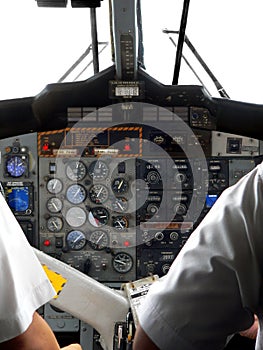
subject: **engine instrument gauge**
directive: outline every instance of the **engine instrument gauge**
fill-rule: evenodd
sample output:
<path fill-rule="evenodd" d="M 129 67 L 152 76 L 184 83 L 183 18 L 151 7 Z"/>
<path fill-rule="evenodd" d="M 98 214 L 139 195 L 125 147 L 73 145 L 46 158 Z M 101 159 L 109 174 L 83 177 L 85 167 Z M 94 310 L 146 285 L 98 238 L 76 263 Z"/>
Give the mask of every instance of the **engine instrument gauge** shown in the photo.
<path fill-rule="evenodd" d="M 119 273 L 126 273 L 130 271 L 132 269 L 133 265 L 133 261 L 132 257 L 128 254 L 124 252 L 118 252 L 114 257 L 112 262 L 114 270 L 118 272 Z"/>
<path fill-rule="evenodd" d="M 86 239 L 85 235 L 82 231 L 76 230 L 74 230 L 69 232 L 66 238 L 66 242 L 68 247 L 73 250 L 79 250 L 83 249 L 86 244 Z"/>
<path fill-rule="evenodd" d="M 50 232 L 58 232 L 62 229 L 63 225 L 63 222 L 61 218 L 59 217 L 54 216 L 50 217 L 47 221 L 47 227 Z"/>
<path fill-rule="evenodd" d="M 129 185 L 127 180 L 121 177 L 117 178 L 115 178 L 112 183 L 112 188 L 113 192 L 121 194 L 122 193 L 124 193 L 128 191 Z"/>
<path fill-rule="evenodd" d="M 115 197 L 115 199 L 112 203 L 112 209 L 117 212 L 122 213 L 126 212 L 128 209 L 128 202 L 126 198 L 122 197 Z"/>
<path fill-rule="evenodd" d="M 51 197 L 47 202 L 47 209 L 52 213 L 57 213 L 61 211 L 63 205 L 61 200 L 59 198 L 55 197 Z"/>
<path fill-rule="evenodd" d="M 107 210 L 103 207 L 94 207 L 96 208 L 92 208 L 88 216 L 89 222 L 95 227 L 99 227 L 103 226 L 107 224 L 109 219 L 109 214 Z"/>
<path fill-rule="evenodd" d="M 85 200 L 86 196 L 86 192 L 85 188 L 81 185 L 77 184 L 72 184 L 74 185 L 69 186 L 66 192 L 66 196 L 67 200 L 73 204 L 78 204 L 82 203 Z"/>
<path fill-rule="evenodd" d="M 100 160 L 98 160 L 92 162 L 89 167 L 88 172 L 91 178 L 95 179 L 93 180 L 98 180 L 105 179 L 107 176 L 109 172 L 109 170 L 108 165 L 104 162 Z"/>
<path fill-rule="evenodd" d="M 61 180 L 60 180 L 56 178 L 54 178 L 50 179 L 47 183 L 47 189 L 50 193 L 55 194 L 57 194 L 61 192 L 63 187 Z"/>
<path fill-rule="evenodd" d="M 6 164 L 6 169 L 9 175 L 13 177 L 19 177 L 23 175 L 26 172 L 27 168 L 27 164 L 25 160 L 21 156 L 15 155 L 17 156 L 12 156 L 7 159 Z"/>
<path fill-rule="evenodd" d="M 101 204 L 105 202 L 108 198 L 108 189 L 103 185 L 100 184 L 96 184 L 92 186 L 91 187 L 89 191 L 89 197 L 92 202 L 96 204 Z"/>
<path fill-rule="evenodd" d="M 95 250 L 102 250 L 108 247 L 109 245 L 109 238 L 107 233 L 101 230 L 96 230 L 91 233 L 89 239 L 91 247 Z"/>
<path fill-rule="evenodd" d="M 69 225 L 75 227 L 79 227 L 83 225 L 86 221 L 86 213 L 82 208 L 78 207 L 71 207 L 66 213 L 66 220 Z"/>
<path fill-rule="evenodd" d="M 120 231 L 125 229 L 128 228 L 129 224 L 128 219 L 124 216 L 117 216 L 112 218 L 112 225 L 115 229 Z"/>
<path fill-rule="evenodd" d="M 66 169 L 66 174 L 69 179 L 73 181 L 79 181 L 83 179 L 85 177 L 87 172 L 85 164 L 83 162 L 76 160 L 75 161 L 71 161 L 71 162 L 67 164 Z"/>

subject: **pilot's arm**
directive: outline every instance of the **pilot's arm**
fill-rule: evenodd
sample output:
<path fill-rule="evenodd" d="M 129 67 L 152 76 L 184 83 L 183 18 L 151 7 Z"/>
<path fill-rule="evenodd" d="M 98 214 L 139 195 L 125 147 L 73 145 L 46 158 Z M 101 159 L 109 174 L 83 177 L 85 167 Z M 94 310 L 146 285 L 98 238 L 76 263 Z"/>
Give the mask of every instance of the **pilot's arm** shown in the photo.
<path fill-rule="evenodd" d="M 16 337 L 4 342 L 0 343 L 0 350 L 37 350 L 59 350 L 60 347 L 51 329 L 44 319 L 36 312 L 35 312 L 33 316 L 32 322 L 26 331 Z M 81 350 L 80 344 L 72 344 L 68 346 L 61 349 L 62 350 Z"/>
<path fill-rule="evenodd" d="M 254 313 L 259 312 L 261 296 L 261 275 L 263 264 L 263 181 L 263 168 L 262 164 L 248 174 L 235 185 L 229 188 L 222 194 L 208 214 L 189 239 L 169 270 L 168 274 L 153 284 L 139 312 L 139 321 L 140 325 L 135 336 L 134 350 L 158 349 L 165 350 L 222 350 L 229 336 L 250 327 L 254 321 Z"/>
<path fill-rule="evenodd" d="M 42 267 L 33 250 L 27 241 L 23 232 L 20 226 L 13 215 L 2 195 L 0 194 L 0 284 L 0 350 L 60 350 L 54 334 L 46 321 L 35 311 L 41 306 L 53 298 L 56 294 Z M 73 344 L 63 350 L 82 350 L 79 345 Z"/>

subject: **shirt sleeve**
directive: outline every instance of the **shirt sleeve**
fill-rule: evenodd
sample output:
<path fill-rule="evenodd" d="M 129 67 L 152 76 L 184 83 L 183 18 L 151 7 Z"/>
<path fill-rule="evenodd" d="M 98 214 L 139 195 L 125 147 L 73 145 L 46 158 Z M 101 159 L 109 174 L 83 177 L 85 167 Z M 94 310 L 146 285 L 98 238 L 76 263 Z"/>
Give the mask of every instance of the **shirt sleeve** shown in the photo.
<path fill-rule="evenodd" d="M 242 179 L 235 185 L 225 190 L 202 222 L 191 236 L 171 267 L 168 274 L 152 286 L 139 313 L 139 321 L 142 327 L 148 335 L 157 345 L 161 350 L 218 350 L 223 348 L 228 336 L 238 331 L 248 328 L 253 322 L 253 312 L 257 312 L 260 300 L 261 277 L 263 237 L 262 233 L 263 221 L 263 205 L 262 164 Z"/>
<path fill-rule="evenodd" d="M 1 194 L 0 196 L 0 285 L 1 283 L 0 292 L 1 296 L 0 301 L 0 342 L 10 339 L 20 334 L 26 330 L 32 321 L 32 316 L 35 310 L 50 300 L 56 294 L 46 275 L 33 250 L 26 239 L 24 234 L 20 226 Z"/>

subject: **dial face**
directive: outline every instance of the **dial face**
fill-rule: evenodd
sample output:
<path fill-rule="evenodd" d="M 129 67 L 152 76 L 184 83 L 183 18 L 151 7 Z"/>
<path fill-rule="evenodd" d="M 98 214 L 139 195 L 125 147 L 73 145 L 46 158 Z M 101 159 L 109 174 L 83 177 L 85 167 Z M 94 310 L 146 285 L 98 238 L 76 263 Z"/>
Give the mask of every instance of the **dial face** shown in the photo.
<path fill-rule="evenodd" d="M 63 187 L 62 183 L 59 179 L 55 178 L 50 179 L 47 183 L 47 189 L 50 193 L 55 194 L 57 194 L 61 192 Z"/>
<path fill-rule="evenodd" d="M 86 244 L 86 239 L 85 235 L 82 231 L 76 230 L 74 230 L 69 232 L 66 238 L 66 242 L 68 247 L 73 250 L 78 250 L 83 249 Z"/>
<path fill-rule="evenodd" d="M 63 223 L 61 218 L 59 217 L 58 217 L 52 216 L 54 217 L 50 217 L 47 221 L 47 227 L 49 231 L 54 232 L 58 232 L 62 229 Z"/>
<path fill-rule="evenodd" d="M 124 252 L 119 252 L 118 255 L 117 253 L 113 259 L 113 267 L 115 270 L 116 271 L 120 273 L 125 273 L 129 272 L 132 268 L 133 264 L 133 260 L 131 256 L 128 254 Z"/>
<path fill-rule="evenodd" d="M 74 184 L 70 186 L 69 186 L 66 192 L 66 196 L 67 200 L 73 204 L 78 204 L 82 203 L 85 199 L 86 197 L 86 191 L 84 187 L 78 184 Z"/>
<path fill-rule="evenodd" d="M 89 222 L 95 227 L 99 227 L 103 226 L 107 224 L 109 219 L 109 214 L 107 210 L 103 207 L 96 207 L 90 210 L 89 215 L 88 214 Z"/>
<path fill-rule="evenodd" d="M 91 247 L 95 250 L 102 250 L 108 247 L 109 245 L 109 238 L 107 233 L 101 230 L 96 230 L 90 234 L 90 238 L 89 239 Z"/>
<path fill-rule="evenodd" d="M 92 185 L 89 191 L 89 197 L 92 202 L 96 204 L 101 204 L 105 202 L 108 198 L 108 190 L 105 186 L 100 184 Z"/>
<path fill-rule="evenodd" d="M 61 211 L 63 204 L 62 206 L 62 202 L 59 198 L 55 197 L 51 197 L 47 202 L 47 209 L 52 213 L 57 213 Z"/>
<path fill-rule="evenodd" d="M 27 167 L 27 165 L 24 159 L 20 156 L 13 156 L 9 158 L 6 163 L 6 169 L 9 174 L 13 177 L 19 177 L 23 175 L 26 171 Z"/>
<path fill-rule="evenodd" d="M 82 208 L 78 207 L 72 207 L 67 211 L 66 216 L 66 220 L 69 225 L 75 227 L 79 227 L 83 225 L 86 221 L 86 213 Z"/>
<path fill-rule="evenodd" d="M 88 171 L 89 175 L 95 180 L 99 180 L 104 179 L 107 177 L 109 170 L 109 169 L 106 163 L 100 160 L 96 160 L 98 161 L 93 161 L 90 165 Z"/>
<path fill-rule="evenodd" d="M 121 194 L 121 193 L 126 193 L 129 187 L 128 181 L 123 178 L 119 177 L 120 178 L 115 178 L 112 183 L 112 188 L 113 192 Z"/>
<path fill-rule="evenodd" d="M 112 209 L 117 212 L 122 213 L 126 212 L 128 209 L 128 202 L 126 198 L 122 197 L 117 198 L 117 196 L 114 201 L 112 203 Z"/>
<path fill-rule="evenodd" d="M 85 164 L 82 162 L 77 160 L 69 163 L 66 168 L 66 174 L 69 179 L 73 181 L 79 181 L 83 179 L 86 175 L 87 172 Z"/>
<path fill-rule="evenodd" d="M 129 224 L 128 219 L 124 216 L 116 216 L 118 217 L 113 217 L 112 220 L 112 225 L 115 229 L 120 231 L 125 229 L 128 228 Z"/>

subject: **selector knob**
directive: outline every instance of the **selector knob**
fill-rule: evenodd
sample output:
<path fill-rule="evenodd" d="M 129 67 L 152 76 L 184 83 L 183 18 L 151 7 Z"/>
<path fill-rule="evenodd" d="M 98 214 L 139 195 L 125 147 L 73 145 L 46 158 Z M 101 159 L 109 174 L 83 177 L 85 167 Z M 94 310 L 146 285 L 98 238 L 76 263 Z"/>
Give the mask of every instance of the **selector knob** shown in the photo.
<path fill-rule="evenodd" d="M 157 232 L 155 235 L 155 239 L 159 241 L 163 240 L 164 236 L 163 232 Z"/>
<path fill-rule="evenodd" d="M 167 274 L 170 268 L 170 265 L 168 264 L 164 264 L 162 267 L 162 272 L 165 274 Z"/>
<path fill-rule="evenodd" d="M 174 231 L 170 233 L 170 238 L 173 242 L 174 241 L 178 240 L 179 236 L 179 234 L 175 231 Z"/>
<path fill-rule="evenodd" d="M 187 209 L 186 205 L 185 205 L 181 203 L 177 204 L 176 204 L 174 208 L 174 211 L 176 214 L 181 216 L 186 215 L 187 211 Z"/>
<path fill-rule="evenodd" d="M 156 214 L 157 213 L 159 209 L 157 205 L 153 203 L 148 205 L 146 210 L 148 211 L 146 212 L 152 215 Z"/>
<path fill-rule="evenodd" d="M 147 181 L 152 184 L 156 184 L 160 182 L 160 176 L 158 172 L 156 171 L 150 171 L 147 175 Z"/>
<path fill-rule="evenodd" d="M 186 180 L 187 179 L 186 174 L 182 173 L 177 173 L 175 176 L 175 181 L 178 183 L 184 183 Z"/>
<path fill-rule="evenodd" d="M 150 264 L 147 264 L 146 268 L 148 273 L 150 273 L 148 274 L 154 273 L 155 269 L 155 265 L 152 263 L 148 263 Z"/>

